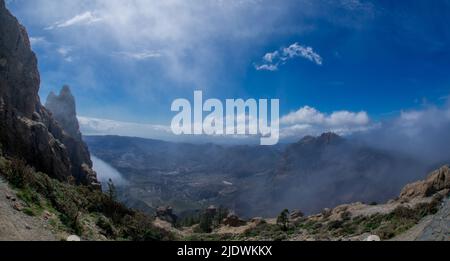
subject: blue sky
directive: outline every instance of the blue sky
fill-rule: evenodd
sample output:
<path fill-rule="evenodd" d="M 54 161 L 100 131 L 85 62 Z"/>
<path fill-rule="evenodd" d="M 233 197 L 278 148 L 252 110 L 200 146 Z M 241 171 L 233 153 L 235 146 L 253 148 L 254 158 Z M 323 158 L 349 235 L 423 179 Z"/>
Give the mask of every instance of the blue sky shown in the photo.
<path fill-rule="evenodd" d="M 280 110 L 287 129 L 291 128 L 296 136 L 329 130 L 348 132 L 363 130 L 384 119 L 399 116 L 402 111 L 417 110 L 430 105 L 440 106 L 445 103 L 450 92 L 450 0 L 377 1 L 359 0 L 284 0 L 280 1 L 250 0 L 176 0 L 162 1 L 140 0 L 127 1 L 111 0 L 32 0 L 11 0 L 6 2 L 10 9 L 28 29 L 34 51 L 37 53 L 41 75 L 41 97 L 43 101 L 51 90 L 57 91 L 64 84 L 70 85 L 77 99 L 78 112 L 92 128 L 100 124 L 100 119 L 109 119 L 104 128 L 108 129 L 124 122 L 133 122 L 162 127 L 169 125 L 173 114 L 170 110 L 171 102 L 177 98 L 192 98 L 193 90 L 203 90 L 206 98 L 280 98 Z M 92 117 L 98 121 L 92 126 Z"/>

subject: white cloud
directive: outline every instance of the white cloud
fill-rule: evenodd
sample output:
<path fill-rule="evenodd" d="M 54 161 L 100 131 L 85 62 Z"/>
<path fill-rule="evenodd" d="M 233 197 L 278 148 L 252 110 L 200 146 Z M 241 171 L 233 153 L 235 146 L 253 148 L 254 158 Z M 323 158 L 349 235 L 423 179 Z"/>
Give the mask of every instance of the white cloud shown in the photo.
<path fill-rule="evenodd" d="M 69 54 L 72 52 L 72 48 L 63 46 L 64 47 L 59 47 L 57 50 L 58 53 L 62 56 L 64 60 L 68 62 L 72 62 L 73 61 L 73 57 Z"/>
<path fill-rule="evenodd" d="M 47 42 L 45 38 L 46 37 L 30 37 L 29 39 L 32 46 L 34 47 L 36 46 Z"/>
<path fill-rule="evenodd" d="M 255 65 L 256 70 L 261 70 L 272 71 L 276 71 L 278 70 L 278 66 L 277 65 L 269 64 L 264 64 L 260 65 Z"/>
<path fill-rule="evenodd" d="M 258 70 L 277 71 L 280 65 L 284 65 L 286 63 L 290 60 L 298 57 L 306 59 L 318 65 L 322 65 L 323 61 L 322 57 L 317 53 L 316 53 L 312 47 L 300 45 L 299 43 L 294 43 L 288 47 L 282 48 L 277 51 L 266 53 L 263 57 L 263 64 L 255 64 L 255 69 Z"/>
<path fill-rule="evenodd" d="M 162 56 L 162 53 L 158 51 L 154 51 L 144 50 L 145 51 L 137 52 L 119 52 L 115 53 L 116 55 L 124 57 L 130 59 L 142 61 L 140 60 L 146 60 L 156 58 L 158 58 Z"/>
<path fill-rule="evenodd" d="M 351 133 L 370 129 L 372 126 L 370 118 L 365 111 L 357 112 L 346 111 L 346 110 L 333 112 L 329 114 L 323 113 L 312 107 L 305 106 L 298 110 L 281 117 L 280 122 L 282 124 L 281 131 L 281 136 L 285 138 L 290 137 L 301 137 L 305 135 L 314 135 L 330 131 L 345 135 Z"/>
<path fill-rule="evenodd" d="M 159 139 L 166 139 L 172 135 L 170 127 L 166 126 L 158 125 L 147 124 L 127 122 L 118 121 L 112 120 L 78 116 L 78 120 L 80 125 L 81 132 L 85 135 L 115 135 L 137 137 Z"/>
<path fill-rule="evenodd" d="M 361 11 L 372 12 L 374 7 L 372 3 L 368 2 L 362 2 L 359 0 L 341 0 L 341 5 L 346 9 L 352 11 Z"/>
<path fill-rule="evenodd" d="M 283 124 L 319 124 L 329 126 L 353 125 L 358 126 L 366 125 L 370 123 L 370 119 L 367 113 L 364 111 L 359 112 L 341 111 L 332 112 L 331 114 L 326 114 L 321 112 L 314 108 L 307 106 L 305 106 L 294 112 L 292 112 L 287 115 L 282 117 L 280 121 Z"/>
<path fill-rule="evenodd" d="M 72 26 L 77 25 L 88 25 L 97 22 L 101 21 L 102 19 L 93 14 L 90 10 L 85 12 L 77 15 L 67 20 L 57 22 L 54 24 L 44 29 L 48 30 L 52 30 L 58 28 L 63 28 Z"/>
<path fill-rule="evenodd" d="M 297 43 L 295 43 L 290 46 L 286 48 L 283 49 L 283 54 L 281 58 L 283 60 L 291 59 L 297 57 L 301 57 L 309 60 L 314 63 L 318 65 L 322 65 L 323 61 L 321 56 L 319 54 L 315 53 L 312 47 L 306 47 L 301 45 Z"/>
<path fill-rule="evenodd" d="M 111 179 L 115 185 L 122 186 L 126 185 L 129 183 L 127 181 L 120 172 L 109 164 L 91 154 L 91 158 L 93 163 L 93 169 L 97 172 L 97 176 L 101 183 L 106 184 L 108 183 L 109 179 Z"/>

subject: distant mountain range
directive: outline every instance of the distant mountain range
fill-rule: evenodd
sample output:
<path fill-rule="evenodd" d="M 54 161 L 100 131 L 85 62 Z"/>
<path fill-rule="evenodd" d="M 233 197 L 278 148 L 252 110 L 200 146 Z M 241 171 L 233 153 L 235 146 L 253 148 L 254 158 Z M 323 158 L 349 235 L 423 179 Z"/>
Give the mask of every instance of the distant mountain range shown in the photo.
<path fill-rule="evenodd" d="M 244 145 L 236 146 L 224 146 L 213 144 L 199 144 L 177 143 L 146 139 L 114 136 L 88 136 L 84 138 L 93 154 L 119 171 L 129 183 L 120 188 L 120 198 L 129 205 L 151 212 L 159 206 L 170 205 L 179 213 L 192 211 L 212 205 L 222 205 L 231 209 L 243 216 L 273 216 L 285 208 L 299 209 L 307 213 L 313 213 L 325 208 L 356 201 L 384 201 L 396 195 L 405 184 L 423 177 L 427 166 L 414 159 L 386 151 L 375 149 L 331 133 L 326 133 L 318 137 L 305 137 L 296 143 L 269 147 Z"/>

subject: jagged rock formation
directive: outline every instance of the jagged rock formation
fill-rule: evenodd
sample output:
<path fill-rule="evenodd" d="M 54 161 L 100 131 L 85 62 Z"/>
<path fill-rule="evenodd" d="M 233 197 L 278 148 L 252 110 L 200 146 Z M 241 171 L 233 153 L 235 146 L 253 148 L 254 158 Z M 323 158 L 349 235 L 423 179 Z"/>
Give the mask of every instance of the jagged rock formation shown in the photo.
<path fill-rule="evenodd" d="M 40 82 L 40 77 L 37 66 L 37 59 L 31 49 L 27 31 L 6 8 L 4 0 L 0 0 L 0 142 L 5 153 L 12 156 L 22 158 L 38 170 L 60 180 L 68 180 L 72 175 L 78 183 L 98 185 L 95 172 L 91 169 L 92 165 L 86 147 L 78 139 L 68 135 L 54 119 L 49 111 L 41 105 L 38 93 Z"/>
<path fill-rule="evenodd" d="M 53 91 L 48 95 L 45 106 L 52 114 L 53 118 L 58 122 L 66 133 L 76 139 L 81 141 L 81 133 L 79 129 L 79 125 L 78 121 L 76 117 L 76 108 L 75 99 L 72 94 L 69 86 L 65 85 L 61 90 L 59 95 L 56 95 Z"/>
<path fill-rule="evenodd" d="M 51 112 L 52 116 L 62 128 L 65 136 L 70 138 L 65 138 L 67 148 L 72 161 L 73 162 L 82 163 L 73 166 L 77 179 L 83 179 L 84 176 L 93 177 L 97 174 L 91 170 L 92 164 L 88 148 L 82 139 L 82 136 L 79 128 L 79 124 L 77 119 L 75 99 L 70 90 L 69 86 L 65 85 L 61 90 L 59 96 L 51 92 L 47 98 L 45 107 Z"/>

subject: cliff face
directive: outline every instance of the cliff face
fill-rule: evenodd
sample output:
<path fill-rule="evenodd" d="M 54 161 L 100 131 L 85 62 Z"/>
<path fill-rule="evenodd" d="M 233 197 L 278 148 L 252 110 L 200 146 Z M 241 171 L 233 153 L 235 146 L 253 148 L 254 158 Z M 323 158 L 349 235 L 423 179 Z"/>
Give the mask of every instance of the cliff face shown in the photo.
<path fill-rule="evenodd" d="M 76 117 L 76 108 L 75 99 L 71 92 L 69 86 L 64 86 L 61 90 L 59 96 L 52 92 L 48 95 L 45 106 L 52 114 L 53 118 L 58 122 L 66 133 L 77 140 L 81 141 L 81 134 L 79 129 L 79 125 L 78 121 Z"/>
<path fill-rule="evenodd" d="M 60 180 L 67 181 L 72 175 L 78 183 L 98 186 L 95 172 L 91 170 L 92 164 L 85 145 L 76 137 L 69 136 L 53 118 L 50 112 L 41 105 L 38 93 L 40 82 L 36 56 L 31 50 L 29 39 L 26 30 L 6 8 L 4 0 L 0 0 L 0 143 L 4 152 L 12 156 L 22 158 L 38 170 Z"/>

